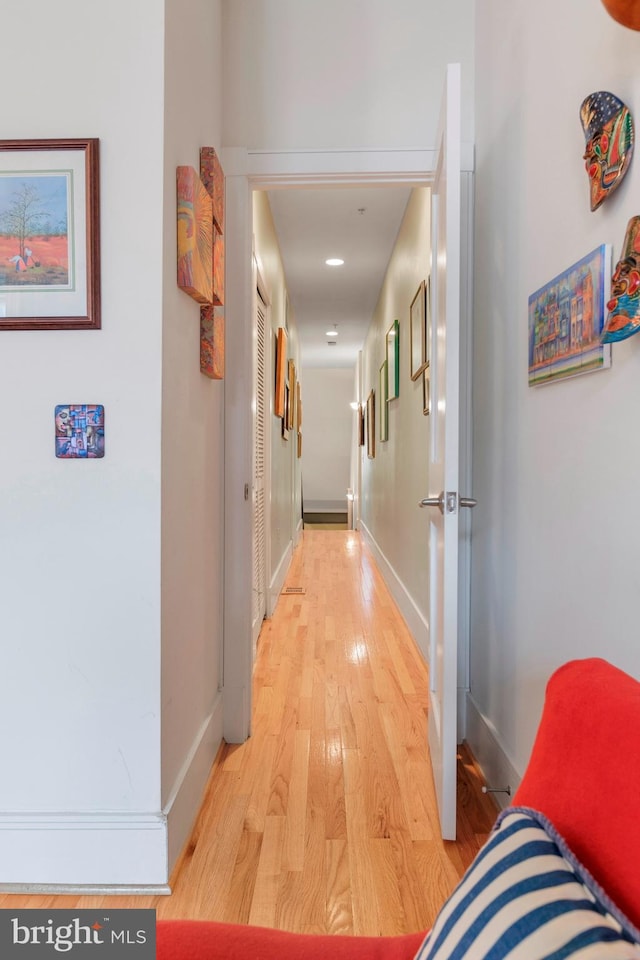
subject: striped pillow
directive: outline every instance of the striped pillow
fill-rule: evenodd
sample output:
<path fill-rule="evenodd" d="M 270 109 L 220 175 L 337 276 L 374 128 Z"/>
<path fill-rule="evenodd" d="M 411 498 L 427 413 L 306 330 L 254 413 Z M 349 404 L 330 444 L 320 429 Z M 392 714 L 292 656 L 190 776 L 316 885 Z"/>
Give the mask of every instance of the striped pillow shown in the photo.
<path fill-rule="evenodd" d="M 490 837 L 442 909 L 414 960 L 579 960 L 640 960 L 640 933 L 611 901 L 588 872 L 576 859 L 548 820 L 541 814 L 529 809 L 511 807 L 501 814 Z"/>

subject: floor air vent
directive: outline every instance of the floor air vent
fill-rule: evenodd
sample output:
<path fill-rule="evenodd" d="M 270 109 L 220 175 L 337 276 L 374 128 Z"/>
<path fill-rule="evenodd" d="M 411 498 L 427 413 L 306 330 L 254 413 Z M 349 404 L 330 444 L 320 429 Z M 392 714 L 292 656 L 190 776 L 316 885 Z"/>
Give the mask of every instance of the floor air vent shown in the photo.
<path fill-rule="evenodd" d="M 297 586 L 290 586 L 284 588 L 282 592 L 283 595 L 302 595 L 306 594 L 305 588 Z"/>

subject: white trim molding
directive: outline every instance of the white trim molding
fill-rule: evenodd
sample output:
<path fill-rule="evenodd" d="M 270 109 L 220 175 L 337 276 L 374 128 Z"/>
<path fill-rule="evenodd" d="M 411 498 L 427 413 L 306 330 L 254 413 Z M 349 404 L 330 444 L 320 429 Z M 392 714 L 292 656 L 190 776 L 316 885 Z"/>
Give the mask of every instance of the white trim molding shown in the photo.
<path fill-rule="evenodd" d="M 363 535 L 367 546 L 371 550 L 379 570 L 408 628 L 427 663 L 429 658 L 429 627 L 427 619 L 419 609 L 403 582 L 380 547 L 365 523 L 361 519 L 359 528 Z"/>
<path fill-rule="evenodd" d="M 17 813 L 0 815 L 0 860 L 4 889 L 16 892 L 18 885 L 33 892 L 39 888 L 52 885 L 82 887 L 94 886 L 111 887 L 161 888 L 163 893 L 169 892 L 166 883 L 168 874 L 167 851 L 167 821 L 164 814 L 90 814 Z"/>
<path fill-rule="evenodd" d="M 420 185 L 432 183 L 435 171 L 435 152 L 431 149 L 275 151 L 238 147 L 221 150 L 221 161 L 226 173 L 226 353 L 227 375 L 225 381 L 225 569 L 223 654 L 224 668 L 224 735 L 227 742 L 243 742 L 251 731 L 252 634 L 251 627 L 251 514 L 243 492 L 250 489 L 252 441 L 252 321 L 251 310 L 252 212 L 252 189 L 270 190 L 296 186 L 397 184 Z M 422 652 L 428 649 L 427 623 L 387 562 L 389 582 L 397 581 L 392 592 Z M 474 170 L 474 150 L 471 144 L 462 145 L 462 170 Z M 280 591 L 271 590 L 267 602 L 276 601 Z M 381 566 L 386 560 L 380 555 Z"/>
<path fill-rule="evenodd" d="M 293 546 L 290 540 L 285 550 L 276 569 L 273 574 L 269 587 L 268 605 L 267 616 L 271 617 L 275 609 L 284 585 L 285 580 L 292 560 L 293 552 Z"/>
<path fill-rule="evenodd" d="M 342 184 L 422 184 L 432 182 L 437 152 L 429 149 L 325 150 L 284 151 L 237 148 L 228 148 L 221 151 L 222 163 L 228 175 L 246 176 L 256 188 L 276 189 L 280 187 L 295 185 L 301 186 L 321 183 L 337 185 Z M 461 168 L 463 172 L 473 172 L 475 163 L 475 152 L 473 144 L 463 143 L 461 147 Z"/>
<path fill-rule="evenodd" d="M 467 695 L 466 726 L 466 739 L 481 771 L 486 784 L 490 787 L 499 788 L 510 787 L 510 795 L 502 793 L 493 794 L 498 804 L 502 807 L 508 806 L 521 781 L 521 777 L 518 773 L 493 723 L 483 713 L 470 692 Z"/>
<path fill-rule="evenodd" d="M 199 810 L 207 781 L 222 740 L 223 720 L 223 704 L 222 693 L 217 694 L 212 711 L 201 726 L 175 782 L 163 811 L 168 823 L 168 872 L 170 873 L 193 828 L 194 812 Z"/>

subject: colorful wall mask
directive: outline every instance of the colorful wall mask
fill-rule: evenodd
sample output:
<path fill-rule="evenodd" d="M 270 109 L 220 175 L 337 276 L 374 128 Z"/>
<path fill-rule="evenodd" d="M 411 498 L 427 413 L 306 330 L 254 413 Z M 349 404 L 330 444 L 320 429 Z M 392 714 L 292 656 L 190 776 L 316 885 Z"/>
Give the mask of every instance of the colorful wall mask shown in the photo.
<path fill-rule="evenodd" d="M 640 32 L 640 0 L 602 0 L 604 7 L 614 20 L 627 27 Z"/>
<path fill-rule="evenodd" d="M 640 216 L 635 216 L 628 223 L 622 254 L 613 274 L 611 284 L 611 298 L 607 304 L 608 314 L 601 339 L 604 344 L 624 340 L 640 330 Z"/>
<path fill-rule="evenodd" d="M 633 119 L 626 105 L 614 95 L 606 91 L 600 91 L 590 94 L 583 102 L 579 111 L 586 140 L 586 146 L 584 155 L 585 165 L 589 177 L 591 210 L 596 210 L 609 195 L 617 188 L 627 171 L 633 154 L 634 138 Z"/>

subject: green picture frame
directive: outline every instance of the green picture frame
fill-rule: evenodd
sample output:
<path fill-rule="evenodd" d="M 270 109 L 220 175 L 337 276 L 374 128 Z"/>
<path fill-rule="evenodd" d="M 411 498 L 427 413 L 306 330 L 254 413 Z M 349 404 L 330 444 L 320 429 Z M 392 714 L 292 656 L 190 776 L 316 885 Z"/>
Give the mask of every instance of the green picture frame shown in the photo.
<path fill-rule="evenodd" d="M 393 322 L 386 335 L 386 360 L 388 367 L 387 373 L 388 377 L 388 401 L 399 398 L 400 364 L 400 323 L 397 318 Z"/>

